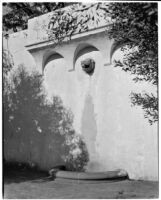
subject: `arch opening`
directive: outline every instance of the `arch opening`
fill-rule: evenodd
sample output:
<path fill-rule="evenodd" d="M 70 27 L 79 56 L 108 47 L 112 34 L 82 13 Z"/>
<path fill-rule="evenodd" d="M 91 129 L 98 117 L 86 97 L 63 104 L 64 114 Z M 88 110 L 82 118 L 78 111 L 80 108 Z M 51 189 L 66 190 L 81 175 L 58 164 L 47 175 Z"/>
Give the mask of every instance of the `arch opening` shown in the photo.
<path fill-rule="evenodd" d="M 62 55 L 54 51 L 49 51 L 45 53 L 43 57 L 42 70 L 43 74 L 44 72 L 45 66 L 51 61 L 58 59 L 60 59 L 64 58 Z"/>
<path fill-rule="evenodd" d="M 110 63 L 112 63 L 112 58 L 114 54 L 117 50 L 123 48 L 121 47 L 125 46 L 129 44 L 130 44 L 134 43 L 132 41 L 127 39 L 128 40 L 116 41 L 114 42 L 111 48 L 110 53 Z"/>
<path fill-rule="evenodd" d="M 73 69 L 75 69 L 75 65 L 78 58 L 85 54 L 96 51 L 99 51 L 99 49 L 92 45 L 87 43 L 81 43 L 83 44 L 79 44 L 75 51 L 74 55 L 73 64 Z"/>

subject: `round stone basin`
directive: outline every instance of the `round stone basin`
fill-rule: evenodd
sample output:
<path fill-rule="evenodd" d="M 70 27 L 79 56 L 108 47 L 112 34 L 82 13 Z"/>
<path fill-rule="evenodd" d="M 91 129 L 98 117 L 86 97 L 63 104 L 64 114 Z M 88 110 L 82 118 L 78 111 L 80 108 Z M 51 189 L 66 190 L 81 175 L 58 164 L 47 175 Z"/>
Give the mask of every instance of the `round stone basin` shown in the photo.
<path fill-rule="evenodd" d="M 72 180 L 106 180 L 127 179 L 128 177 L 128 175 L 126 171 L 122 170 L 109 171 L 101 172 L 80 172 L 64 171 L 60 170 L 55 173 L 55 178 L 74 179 Z"/>

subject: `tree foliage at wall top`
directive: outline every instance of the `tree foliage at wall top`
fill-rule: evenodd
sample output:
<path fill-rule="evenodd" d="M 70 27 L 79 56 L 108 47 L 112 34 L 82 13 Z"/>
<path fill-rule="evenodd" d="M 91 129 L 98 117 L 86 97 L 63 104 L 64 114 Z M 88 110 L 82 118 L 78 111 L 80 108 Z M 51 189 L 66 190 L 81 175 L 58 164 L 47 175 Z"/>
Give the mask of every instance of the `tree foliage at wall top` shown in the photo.
<path fill-rule="evenodd" d="M 22 2 L 20 3 L 3 3 L 3 30 L 6 31 L 10 30 L 11 31 L 16 32 L 20 30 L 23 30 L 27 28 L 27 25 L 28 19 L 39 16 L 46 13 L 62 8 L 71 4 L 72 3 L 62 2 L 55 2 L 51 3 L 47 2 L 46 3 L 30 2 Z"/>
<path fill-rule="evenodd" d="M 49 24 L 49 38 L 53 40 L 56 44 L 60 44 L 66 38 L 70 40 L 72 35 L 80 32 L 87 31 L 90 27 L 91 23 L 93 23 L 93 27 L 97 27 L 101 20 L 106 20 L 107 24 L 107 37 L 113 39 L 118 45 L 123 44 L 121 49 L 124 53 L 123 62 L 119 61 L 115 61 L 115 66 L 121 67 L 123 71 L 128 71 L 135 76 L 134 81 L 146 81 L 156 86 L 157 88 L 158 82 L 158 8 L 157 3 L 96 3 L 94 4 L 77 4 L 73 5 L 67 10 L 59 10 L 53 13 L 53 15 Z M 131 94 L 132 104 L 141 106 L 145 112 L 145 117 L 149 119 L 150 125 L 154 122 L 158 121 L 158 98 L 153 96 L 153 94 Z"/>
<path fill-rule="evenodd" d="M 50 22 L 48 26 L 48 31 L 49 39 L 50 39 L 54 41 L 55 45 L 59 44 L 65 40 L 70 40 L 72 35 L 83 32 L 88 31 L 91 27 L 93 28 L 97 28 L 99 23 L 103 20 L 106 20 L 106 14 L 107 4 L 103 3 L 84 4 L 76 3 L 65 9 L 56 10 L 53 14 L 50 20 Z"/>

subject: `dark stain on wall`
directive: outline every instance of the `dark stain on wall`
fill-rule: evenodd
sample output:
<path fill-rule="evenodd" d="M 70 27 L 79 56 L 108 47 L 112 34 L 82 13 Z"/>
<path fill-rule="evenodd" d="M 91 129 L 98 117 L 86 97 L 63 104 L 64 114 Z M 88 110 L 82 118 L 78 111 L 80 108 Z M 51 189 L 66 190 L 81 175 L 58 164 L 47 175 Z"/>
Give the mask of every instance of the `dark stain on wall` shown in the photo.
<path fill-rule="evenodd" d="M 82 124 L 81 128 L 82 134 L 85 140 L 85 142 L 87 146 L 90 161 L 95 160 L 96 154 L 95 144 L 97 132 L 97 128 L 96 123 L 94 111 L 94 106 L 92 98 L 90 95 L 87 95 L 85 101 L 84 108 L 82 116 Z"/>

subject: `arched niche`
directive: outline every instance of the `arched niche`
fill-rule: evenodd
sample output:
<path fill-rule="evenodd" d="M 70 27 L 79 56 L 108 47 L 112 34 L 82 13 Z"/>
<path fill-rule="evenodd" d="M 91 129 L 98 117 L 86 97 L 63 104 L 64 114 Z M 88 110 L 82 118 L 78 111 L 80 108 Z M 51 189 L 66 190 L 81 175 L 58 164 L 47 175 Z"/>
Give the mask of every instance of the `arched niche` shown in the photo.
<path fill-rule="evenodd" d="M 127 44 L 132 44 L 133 42 L 131 40 L 127 39 L 125 40 L 118 41 L 114 41 L 114 44 L 113 42 L 110 52 L 110 63 L 112 63 L 112 58 L 114 54 L 116 51 L 124 46 L 129 45 Z"/>
<path fill-rule="evenodd" d="M 99 51 L 98 48 L 97 48 L 94 46 L 90 44 L 86 43 L 82 43 L 78 45 L 74 53 L 73 64 L 73 69 L 75 69 L 75 65 L 78 58 L 87 53 L 94 52 L 95 51 Z"/>
<path fill-rule="evenodd" d="M 46 52 L 43 57 L 42 70 L 43 74 L 44 72 L 45 66 L 51 61 L 53 60 L 60 59 L 64 58 L 62 55 L 57 52 L 49 50 L 49 51 Z"/>

